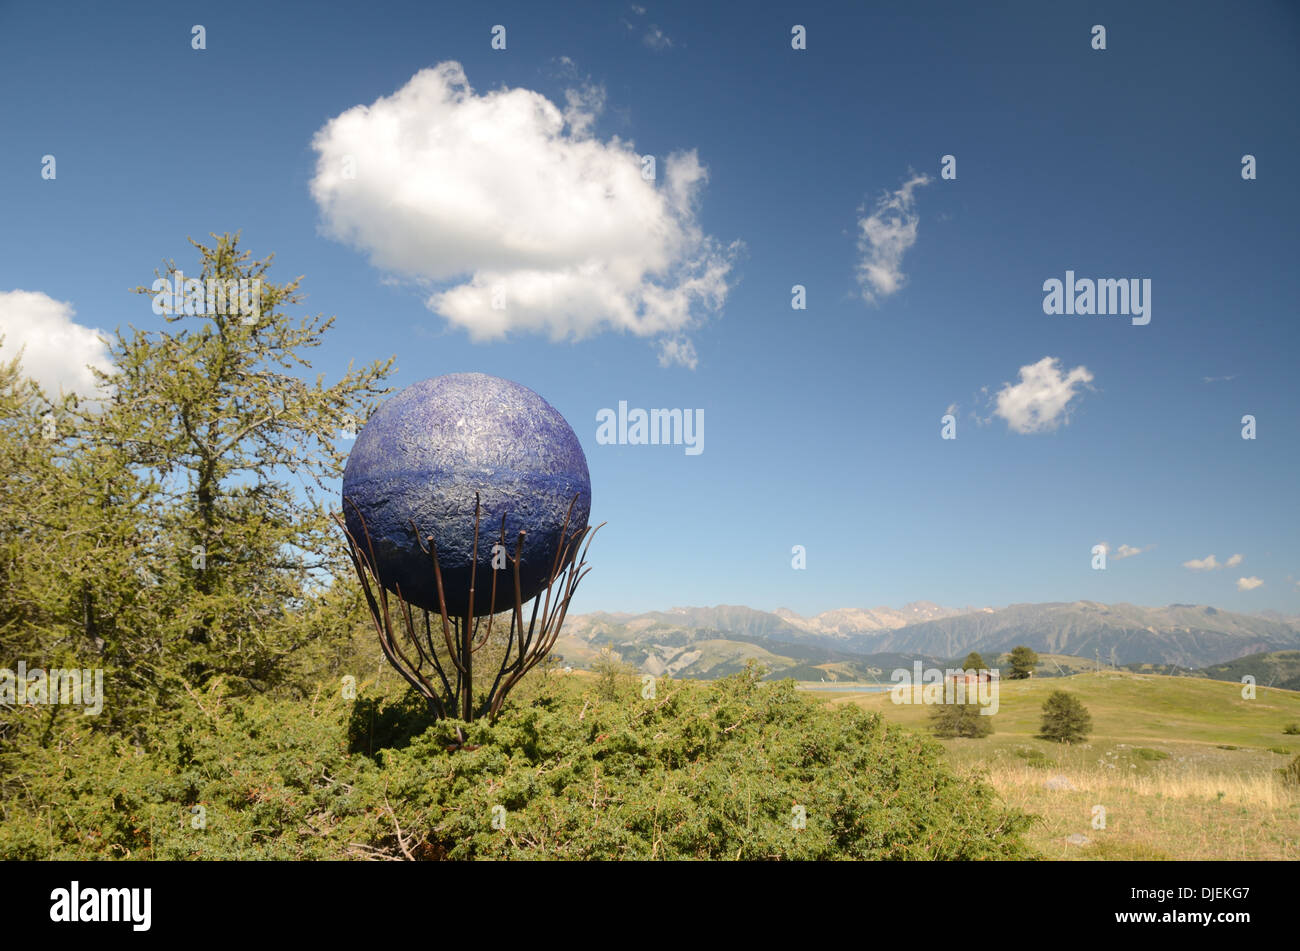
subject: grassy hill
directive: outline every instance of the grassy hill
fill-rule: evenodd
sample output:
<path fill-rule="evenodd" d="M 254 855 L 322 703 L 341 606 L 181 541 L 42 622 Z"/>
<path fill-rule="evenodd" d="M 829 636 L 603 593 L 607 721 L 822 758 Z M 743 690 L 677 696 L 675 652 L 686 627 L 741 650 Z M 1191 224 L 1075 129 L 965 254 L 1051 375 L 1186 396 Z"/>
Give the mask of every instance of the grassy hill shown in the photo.
<path fill-rule="evenodd" d="M 1300 793 L 1283 786 L 1276 771 L 1300 754 L 1300 737 L 1283 734 L 1285 725 L 1300 720 L 1300 692 L 1258 687 L 1255 700 L 1242 699 L 1240 683 L 1105 670 L 1049 680 L 1003 681 L 992 736 L 980 740 L 942 740 L 955 767 L 969 775 L 983 775 L 1010 804 L 1043 817 L 1029 839 L 1047 857 L 1081 859 L 1300 859 Z M 1041 704 L 1057 688 L 1078 695 L 1093 717 L 1093 732 L 1086 743 L 1066 746 L 1037 739 Z M 927 731 L 928 706 L 894 704 L 885 694 L 820 694 L 827 702 L 852 704 L 919 731 Z M 1106 828 L 1093 828 L 1096 805 L 1105 808 Z"/>
<path fill-rule="evenodd" d="M 1034 678 L 1053 678 L 1094 671 L 1098 670 L 1098 662 L 1093 658 L 1086 658 L 1067 654 L 1039 653 L 1038 662 L 1034 674 Z M 985 660 L 1001 671 L 1002 676 L 1006 678 L 1009 674 L 1009 653 L 1004 652 L 995 657 L 985 654 Z M 956 658 L 951 666 L 958 666 L 962 658 Z M 1101 667 L 1108 667 L 1107 663 L 1102 663 Z"/>
<path fill-rule="evenodd" d="M 1259 687 L 1254 701 L 1241 698 L 1241 685 L 1212 680 L 1135 674 L 1127 671 L 1101 671 L 1059 678 L 1001 682 L 995 725 L 998 733 L 1031 737 L 1038 732 L 1041 705 L 1048 694 L 1059 688 L 1077 694 L 1089 709 L 1097 735 L 1130 742 L 1192 742 L 1213 744 L 1232 744 L 1263 749 L 1280 745 L 1294 746 L 1300 754 L 1300 738 L 1282 735 L 1283 725 L 1300 719 L 1300 693 Z M 852 701 L 905 725 L 924 727 L 930 710 L 925 706 L 894 704 L 887 695 L 857 695 Z"/>
<path fill-rule="evenodd" d="M 1212 679 L 1239 682 L 1244 675 L 1254 676 L 1257 684 L 1277 687 L 1285 690 L 1300 691 L 1300 651 L 1279 651 L 1256 654 L 1226 663 L 1204 668 L 1203 673 Z"/>
<path fill-rule="evenodd" d="M 1207 677 L 1211 679 L 1241 683 L 1243 676 L 1249 675 L 1260 685 L 1296 691 L 1300 689 L 1300 651 L 1285 650 L 1256 653 L 1227 662 L 1196 669 L 1189 669 L 1178 665 L 1146 663 L 1125 665 L 1125 669 L 1139 673 L 1191 677 Z"/>

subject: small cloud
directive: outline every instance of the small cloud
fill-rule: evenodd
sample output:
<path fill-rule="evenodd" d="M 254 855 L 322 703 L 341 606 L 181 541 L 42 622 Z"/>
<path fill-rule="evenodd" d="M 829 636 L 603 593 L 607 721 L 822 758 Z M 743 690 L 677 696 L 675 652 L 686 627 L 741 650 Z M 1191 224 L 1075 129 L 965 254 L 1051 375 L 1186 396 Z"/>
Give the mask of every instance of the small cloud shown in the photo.
<path fill-rule="evenodd" d="M 958 409 L 958 405 L 955 401 L 954 403 L 949 404 L 945 411 L 945 415 L 956 415 Z"/>
<path fill-rule="evenodd" d="M 1228 381 L 1235 379 L 1237 375 L 1233 375 L 1214 377 L 1208 376 L 1203 378 L 1203 382 L 1208 383 Z"/>
<path fill-rule="evenodd" d="M 1235 554 L 1231 556 L 1223 563 L 1218 562 L 1215 555 L 1212 554 L 1203 559 L 1196 559 L 1182 563 L 1183 567 L 1193 570 L 1203 571 L 1214 570 L 1227 567 L 1235 567 L 1244 561 L 1244 556 L 1240 554 Z"/>
<path fill-rule="evenodd" d="M 15 290 L 0 293 L 0 336 L 3 340 L 0 358 L 7 362 L 20 354 L 22 373 L 35 380 L 50 399 L 57 399 L 60 391 L 73 392 L 92 399 L 99 391 L 91 365 L 107 373 L 112 371 L 107 348 L 100 338 L 102 331 L 79 324 L 73 320 L 76 312 L 71 303 L 57 300 L 41 292 Z"/>
<path fill-rule="evenodd" d="M 1020 382 L 1016 384 L 1006 383 L 997 395 L 994 414 L 1006 420 L 1010 429 L 1023 434 L 1041 433 L 1057 429 L 1060 425 L 1069 421 L 1069 404 L 1078 394 L 1078 388 L 1091 382 L 1095 377 L 1082 365 L 1063 373 L 1057 359 L 1049 356 L 1033 364 L 1021 367 L 1019 371 Z"/>
<path fill-rule="evenodd" d="M 1112 560 L 1120 560 L 1135 556 L 1150 550 L 1156 546 L 1153 545 L 1140 548 L 1124 544 L 1119 545 L 1116 549 L 1112 550 L 1108 542 L 1097 542 L 1097 546 L 1102 548 Z"/>
<path fill-rule="evenodd" d="M 931 180 L 927 175 L 914 174 L 895 192 L 885 192 L 878 200 L 871 214 L 859 220 L 858 250 L 862 256 L 857 266 L 858 276 L 864 299 L 873 304 L 899 290 L 907 279 L 901 270 L 903 255 L 916 243 L 919 217 L 915 212 L 913 193 L 916 188 L 928 184 Z M 866 207 L 859 207 L 860 214 Z"/>
<path fill-rule="evenodd" d="M 636 15 L 641 16 L 645 15 L 646 11 L 646 7 L 635 4 L 631 4 L 630 7 L 631 11 Z"/>
<path fill-rule="evenodd" d="M 680 365 L 692 370 L 696 369 L 698 362 L 696 350 L 691 340 L 684 338 L 668 338 L 661 341 L 659 361 L 660 365 L 666 367 L 674 365 Z"/>
<path fill-rule="evenodd" d="M 556 65 L 552 72 L 555 77 L 565 79 L 575 79 L 579 76 L 576 63 L 570 56 L 563 55 L 553 59 L 550 61 Z"/>
<path fill-rule="evenodd" d="M 1247 591 L 1255 589 L 1265 584 L 1261 579 L 1252 576 L 1239 578 L 1236 583 L 1238 590 L 1243 591 Z"/>
<path fill-rule="evenodd" d="M 647 32 L 643 35 L 642 40 L 647 47 L 653 50 L 659 51 L 674 47 L 673 41 L 663 30 L 656 25 L 652 24 Z"/>

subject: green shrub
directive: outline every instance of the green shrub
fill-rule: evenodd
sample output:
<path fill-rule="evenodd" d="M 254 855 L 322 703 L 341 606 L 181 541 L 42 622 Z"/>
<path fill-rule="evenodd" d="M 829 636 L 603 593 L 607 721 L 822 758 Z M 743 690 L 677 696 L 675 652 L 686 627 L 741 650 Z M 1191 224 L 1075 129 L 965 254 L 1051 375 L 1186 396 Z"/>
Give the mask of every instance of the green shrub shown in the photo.
<path fill-rule="evenodd" d="M 301 701 L 258 698 L 231 700 L 219 679 L 188 704 L 155 722 L 147 744 L 135 745 L 102 730 L 88 729 L 77 715 L 64 715 L 57 741 L 0 754 L 0 805 L 7 820 L 0 823 L 0 859 L 77 859 L 124 858 L 177 860 L 216 858 L 314 859 L 340 857 L 327 831 L 362 806 L 351 786 L 370 761 L 347 753 L 345 723 L 347 706 L 336 687 L 330 696 Z"/>
<path fill-rule="evenodd" d="M 1293 722 L 1284 727 L 1283 734 L 1288 735 L 1300 735 L 1300 723 Z"/>
<path fill-rule="evenodd" d="M 1017 748 L 1014 752 L 1016 756 L 1026 760 L 1027 764 L 1033 767 L 1046 767 L 1052 765 L 1053 760 L 1040 750 L 1031 748 Z"/>
<path fill-rule="evenodd" d="M 1147 761 L 1156 761 L 1165 760 L 1170 758 L 1170 754 L 1166 751 L 1149 748 L 1137 747 L 1132 752 L 1141 759 Z"/>
<path fill-rule="evenodd" d="M 497 724 L 422 721 L 419 702 L 405 695 L 353 703 L 324 688 L 314 699 L 225 697 L 219 682 L 155 725 L 140 748 L 64 715 L 47 747 L 20 737 L 20 750 L 0 752 L 0 859 L 319 859 L 324 858 L 521 859 L 972 859 L 1033 857 L 1021 836 L 1033 818 L 1004 806 L 987 785 L 952 774 L 940 745 L 850 705 L 825 705 L 797 693 L 791 680 L 765 684 L 750 670 L 712 683 L 660 681 L 655 700 L 630 690 L 613 701 L 601 699 L 593 682 L 563 677 L 525 702 L 509 703 Z"/>
<path fill-rule="evenodd" d="M 1281 774 L 1284 785 L 1291 787 L 1300 787 L 1300 755 L 1297 755 L 1295 759 L 1287 766 L 1277 771 Z"/>

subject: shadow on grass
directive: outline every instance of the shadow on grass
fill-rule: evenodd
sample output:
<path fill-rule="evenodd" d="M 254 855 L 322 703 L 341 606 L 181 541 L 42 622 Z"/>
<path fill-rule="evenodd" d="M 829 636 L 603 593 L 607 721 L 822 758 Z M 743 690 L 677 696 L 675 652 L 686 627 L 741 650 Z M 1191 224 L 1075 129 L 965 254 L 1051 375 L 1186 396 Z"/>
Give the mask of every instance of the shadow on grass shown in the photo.
<path fill-rule="evenodd" d="M 426 700 L 413 690 L 409 690 L 397 699 L 387 697 L 360 699 L 354 702 L 348 725 L 348 744 L 350 753 L 359 753 L 374 758 L 385 749 L 399 749 L 407 747 L 413 739 L 421 735 L 437 722 Z"/>

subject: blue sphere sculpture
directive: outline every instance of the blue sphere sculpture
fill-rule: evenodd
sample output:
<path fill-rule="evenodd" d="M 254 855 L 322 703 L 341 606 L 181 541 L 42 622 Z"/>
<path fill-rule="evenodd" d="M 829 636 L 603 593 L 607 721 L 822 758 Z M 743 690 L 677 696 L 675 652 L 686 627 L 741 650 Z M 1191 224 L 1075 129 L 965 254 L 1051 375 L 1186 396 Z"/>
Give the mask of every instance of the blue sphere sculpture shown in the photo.
<path fill-rule="evenodd" d="M 515 598 L 513 561 L 497 559 L 496 598 L 492 603 L 493 546 L 499 543 L 502 514 L 505 518 L 505 547 L 510 559 L 515 556 L 520 530 L 526 532 L 520 556 L 521 595 L 525 603 L 546 587 L 562 540 L 586 528 L 591 502 L 589 469 L 577 436 L 562 415 L 532 390 L 511 381 L 479 373 L 457 373 L 424 380 L 398 392 L 378 408 L 357 436 L 342 479 L 345 523 L 365 558 L 370 558 L 367 534 L 374 549 L 374 569 L 384 587 L 414 605 L 436 612 L 440 610 L 432 560 L 418 540 L 434 536 L 449 616 L 468 617 L 476 492 L 481 501 L 473 616 L 511 609 Z M 571 501 L 572 515 L 564 528 Z"/>

